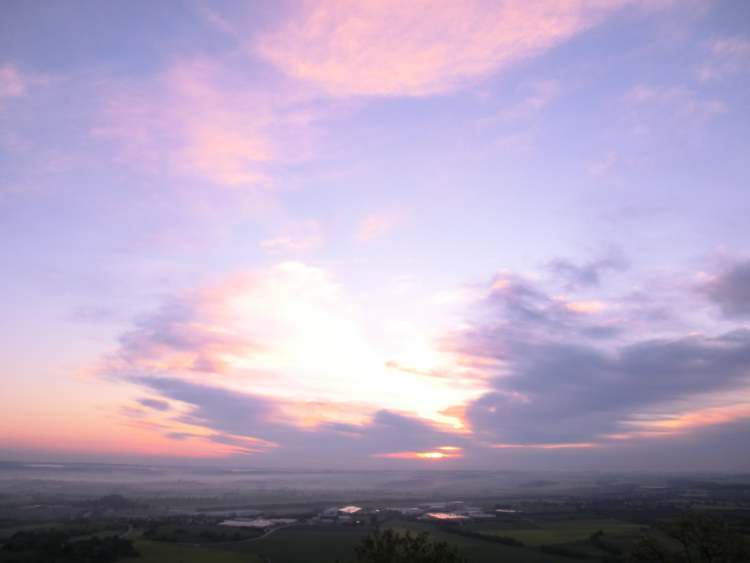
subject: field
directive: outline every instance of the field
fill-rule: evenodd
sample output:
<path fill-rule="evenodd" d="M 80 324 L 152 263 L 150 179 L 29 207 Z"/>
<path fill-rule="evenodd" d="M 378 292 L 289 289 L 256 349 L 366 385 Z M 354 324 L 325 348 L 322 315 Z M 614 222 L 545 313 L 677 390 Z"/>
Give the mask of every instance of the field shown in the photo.
<path fill-rule="evenodd" d="M 472 563 L 496 563 L 506 561 L 516 563 L 560 563 L 565 562 L 570 563 L 569 559 L 543 553 L 528 548 L 508 546 L 480 539 L 457 535 L 430 524 L 419 522 L 404 522 L 403 529 L 415 531 L 428 531 L 436 540 L 445 541 L 459 548 L 464 556 Z"/>
<path fill-rule="evenodd" d="M 139 563 L 259 563 L 260 559 L 250 553 L 235 552 L 203 547 L 196 547 L 144 540 L 135 540 L 135 549 L 140 553 L 140 557 L 131 561 Z"/>
<path fill-rule="evenodd" d="M 221 546 L 225 549 L 229 549 L 244 554 L 253 553 L 265 558 L 269 558 L 275 563 L 330 563 L 337 560 L 346 561 L 353 559 L 353 549 L 369 532 L 361 528 L 333 527 L 292 527 L 278 530 L 264 538 L 254 541 L 239 543 L 234 546 Z"/>
<path fill-rule="evenodd" d="M 539 523 L 539 527 L 526 529 L 498 529 L 493 531 L 483 530 L 483 533 L 489 533 L 499 536 L 513 537 L 530 546 L 555 545 L 587 541 L 592 534 L 600 530 L 609 538 L 635 537 L 639 534 L 640 526 L 636 524 L 610 519 L 601 519 L 583 520 L 569 519 L 567 520 L 556 520 Z"/>
<path fill-rule="evenodd" d="M 179 561 L 186 563 L 257 561 L 269 559 L 275 563 L 327 563 L 352 560 L 355 546 L 372 530 L 366 527 L 320 526 L 295 526 L 277 530 L 257 540 L 211 546 L 207 545 L 197 547 L 138 539 L 135 546 L 142 554 L 141 562 L 160 561 Z M 524 541 L 526 547 L 514 547 L 475 537 L 470 537 L 453 533 L 446 528 L 429 523 L 410 520 L 391 520 L 383 526 L 418 533 L 426 530 L 434 538 L 456 546 L 471 563 L 495 563 L 503 561 L 517 563 L 570 563 L 570 559 L 559 555 L 540 551 L 539 547 L 547 545 L 560 545 L 595 556 L 603 554 L 588 543 L 590 535 L 599 530 L 603 530 L 608 540 L 616 540 L 637 535 L 639 526 L 611 519 L 583 519 L 573 520 L 543 519 L 540 528 L 508 529 L 485 526 L 476 530 L 486 535 L 511 536 Z"/>
<path fill-rule="evenodd" d="M 352 560 L 354 548 L 369 531 L 363 528 L 331 527 L 294 527 L 279 530 L 261 540 L 237 544 L 236 546 L 222 546 L 222 549 L 230 549 L 246 553 L 253 553 L 265 558 L 269 558 L 275 563 L 330 563 L 337 560 L 348 561 Z M 389 522 L 387 527 L 416 532 L 425 531 L 430 532 L 436 539 L 445 541 L 459 548 L 461 552 L 472 563 L 496 563 L 505 561 L 515 563 L 570 563 L 569 559 L 543 553 L 527 548 L 515 548 L 479 539 L 460 536 L 446 532 L 426 523 L 404 521 L 402 522 Z"/>
<path fill-rule="evenodd" d="M 150 540 L 193 544 L 218 543 L 246 540 L 261 535 L 261 531 L 255 529 L 223 526 L 212 524 L 192 524 L 188 525 L 180 524 L 168 524 L 154 527 L 144 533 L 145 538 Z"/>

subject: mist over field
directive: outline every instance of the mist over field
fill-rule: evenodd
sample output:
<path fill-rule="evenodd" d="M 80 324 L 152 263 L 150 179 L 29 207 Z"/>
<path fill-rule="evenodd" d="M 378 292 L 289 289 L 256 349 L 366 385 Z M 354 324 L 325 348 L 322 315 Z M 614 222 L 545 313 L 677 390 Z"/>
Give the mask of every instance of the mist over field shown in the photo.
<path fill-rule="evenodd" d="M 93 553 L 110 552 L 154 562 L 174 559 L 186 561 L 329 561 L 333 558 L 352 558 L 371 536 L 393 529 L 445 542 L 444 553 L 433 560 L 512 561 L 564 562 L 572 558 L 608 561 L 633 560 L 644 541 L 668 522 L 692 513 L 709 533 L 718 515 L 742 534 L 750 530 L 750 474 L 678 472 L 610 472 L 419 470 L 355 471 L 234 468 L 113 464 L 4 462 L 0 468 L 0 561 L 25 561 L 24 554 L 39 558 L 42 552 L 28 551 L 38 542 L 62 542 L 54 560 L 75 560 L 75 552 L 63 546 L 79 546 L 93 545 Z"/>

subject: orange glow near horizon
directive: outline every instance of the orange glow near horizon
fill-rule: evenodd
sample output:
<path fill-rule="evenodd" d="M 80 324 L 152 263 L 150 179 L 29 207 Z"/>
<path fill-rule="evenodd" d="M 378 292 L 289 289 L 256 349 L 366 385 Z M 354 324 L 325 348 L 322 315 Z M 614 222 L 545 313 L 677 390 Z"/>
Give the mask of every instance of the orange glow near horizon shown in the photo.
<path fill-rule="evenodd" d="M 583 442 L 581 443 L 561 443 L 557 444 L 553 443 L 537 444 L 494 444 L 490 447 L 497 449 L 575 449 L 592 448 L 596 446 L 596 444 L 588 442 Z"/>
<path fill-rule="evenodd" d="M 395 452 L 379 454 L 373 454 L 372 457 L 391 459 L 408 459 L 417 460 L 421 459 L 433 461 L 448 459 L 455 459 L 462 458 L 462 448 L 454 446 L 442 446 L 432 450 L 426 451 L 411 451 Z"/>
<path fill-rule="evenodd" d="M 689 412 L 677 414 L 665 419 L 631 422 L 630 425 L 637 429 L 615 434 L 607 435 L 606 438 L 613 440 L 628 440 L 638 438 L 644 438 L 676 435 L 700 428 L 730 423 L 741 420 L 750 418 L 750 406 L 746 403 L 716 407 L 709 407 Z"/>

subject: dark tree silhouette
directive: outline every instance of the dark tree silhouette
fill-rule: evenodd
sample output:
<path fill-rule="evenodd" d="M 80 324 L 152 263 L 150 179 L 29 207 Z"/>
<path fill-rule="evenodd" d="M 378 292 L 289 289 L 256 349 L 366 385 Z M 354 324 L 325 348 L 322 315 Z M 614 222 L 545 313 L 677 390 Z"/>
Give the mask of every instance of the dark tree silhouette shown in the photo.
<path fill-rule="evenodd" d="M 741 563 L 750 561 L 750 553 L 744 537 L 733 530 L 722 520 L 706 514 L 695 512 L 688 512 L 676 520 L 658 528 L 668 540 L 663 539 L 652 533 L 644 535 L 636 545 L 631 554 L 631 561 L 638 562 L 681 563 Z"/>
<path fill-rule="evenodd" d="M 429 534 L 425 532 L 415 535 L 408 533 L 400 533 L 390 529 L 383 531 L 375 531 L 363 540 L 360 545 L 355 548 L 355 563 L 466 563 L 466 559 L 460 556 L 456 548 L 450 546 L 445 542 L 431 540 Z"/>

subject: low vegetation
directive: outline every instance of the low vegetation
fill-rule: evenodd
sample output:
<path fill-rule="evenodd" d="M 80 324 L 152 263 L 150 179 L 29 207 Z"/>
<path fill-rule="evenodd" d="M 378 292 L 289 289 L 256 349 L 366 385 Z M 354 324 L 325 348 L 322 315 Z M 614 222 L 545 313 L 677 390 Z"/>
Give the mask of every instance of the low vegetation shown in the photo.
<path fill-rule="evenodd" d="M 750 551 L 747 538 L 731 528 L 724 520 L 710 514 L 697 512 L 689 512 L 677 519 L 660 525 L 655 530 L 644 535 L 635 546 L 631 554 L 631 561 L 662 563 L 745 563 L 750 560 Z"/>
<path fill-rule="evenodd" d="M 446 541 L 434 541 L 426 531 L 420 534 L 404 533 L 399 533 L 393 530 L 387 530 L 383 532 L 377 530 L 364 539 L 360 545 L 355 548 L 355 563 L 468 563 L 456 548 L 451 546 Z"/>

